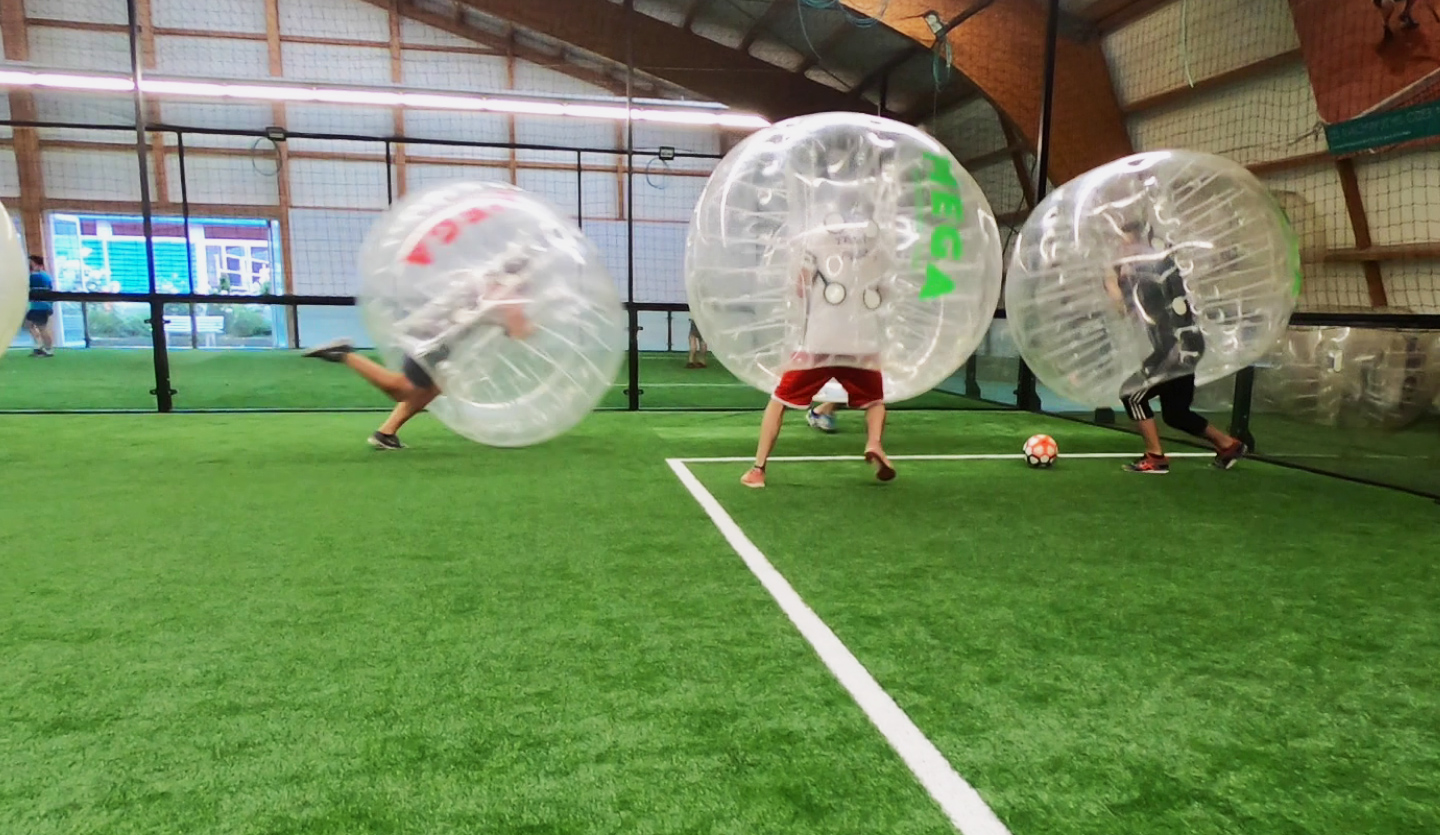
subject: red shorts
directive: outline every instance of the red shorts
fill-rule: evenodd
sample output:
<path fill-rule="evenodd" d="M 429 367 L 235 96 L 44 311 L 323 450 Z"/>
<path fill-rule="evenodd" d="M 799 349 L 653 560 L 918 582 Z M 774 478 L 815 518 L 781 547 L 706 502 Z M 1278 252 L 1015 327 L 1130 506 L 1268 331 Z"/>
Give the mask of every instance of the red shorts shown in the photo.
<path fill-rule="evenodd" d="M 783 374 L 773 394 L 773 398 L 792 408 L 809 408 L 814 398 L 831 379 L 835 380 L 847 391 L 849 408 L 862 409 L 883 401 L 883 377 L 880 371 L 838 366 L 787 371 Z"/>

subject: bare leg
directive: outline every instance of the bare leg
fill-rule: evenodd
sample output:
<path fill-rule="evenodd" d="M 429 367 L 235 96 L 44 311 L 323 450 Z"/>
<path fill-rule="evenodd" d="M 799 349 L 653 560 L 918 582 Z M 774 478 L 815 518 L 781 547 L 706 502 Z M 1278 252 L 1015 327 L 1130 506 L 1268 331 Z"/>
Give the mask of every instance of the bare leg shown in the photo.
<path fill-rule="evenodd" d="M 1157 424 L 1153 418 L 1138 421 L 1136 425 L 1145 443 L 1145 452 L 1153 456 L 1160 457 L 1164 455 Z"/>
<path fill-rule="evenodd" d="M 826 402 L 814 407 L 813 411 L 818 415 L 832 415 L 838 410 L 838 404 L 833 402 Z"/>
<path fill-rule="evenodd" d="M 355 371 L 368 382 L 385 393 L 398 403 L 404 401 L 416 392 L 415 386 L 402 374 L 392 371 L 362 355 L 353 352 L 345 355 L 343 361 L 345 365 Z"/>
<path fill-rule="evenodd" d="M 754 465 L 742 478 L 742 484 L 749 487 L 758 488 L 765 486 L 765 467 L 782 427 L 786 406 L 779 401 L 772 399 L 764 412 Z"/>
<path fill-rule="evenodd" d="M 42 348 L 48 353 L 53 353 L 54 344 L 53 329 L 53 320 L 39 328 L 43 343 Z"/>
<path fill-rule="evenodd" d="M 882 481 L 892 480 L 895 476 L 895 471 L 883 448 L 883 435 L 887 411 L 884 403 L 877 403 L 865 408 L 867 436 L 865 457 L 876 469 L 877 478 Z"/>
<path fill-rule="evenodd" d="M 24 323 L 27 332 L 30 336 L 37 350 L 43 349 L 43 339 L 38 326 L 33 321 L 26 319 Z"/>
<path fill-rule="evenodd" d="M 1217 451 L 1224 451 L 1230 449 L 1236 443 L 1236 439 L 1212 425 L 1207 426 L 1205 433 L 1206 438 L 1212 443 Z"/>
<path fill-rule="evenodd" d="M 434 388 L 416 389 L 412 386 L 413 394 L 399 401 L 387 419 L 378 430 L 383 434 L 395 435 L 403 425 L 416 415 L 421 413 L 440 394 L 439 390 Z"/>
<path fill-rule="evenodd" d="M 687 367 L 694 367 L 697 363 L 697 355 L 699 351 L 700 341 L 693 335 L 688 339 L 689 347 L 689 353 L 687 359 Z"/>

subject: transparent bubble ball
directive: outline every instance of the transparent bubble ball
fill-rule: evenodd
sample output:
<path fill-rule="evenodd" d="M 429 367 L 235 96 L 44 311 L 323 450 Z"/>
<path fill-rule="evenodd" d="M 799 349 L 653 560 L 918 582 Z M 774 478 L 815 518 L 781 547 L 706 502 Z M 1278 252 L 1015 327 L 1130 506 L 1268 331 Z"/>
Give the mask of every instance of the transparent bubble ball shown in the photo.
<path fill-rule="evenodd" d="M 1223 378 L 1262 359 L 1281 339 L 1300 293 L 1300 245 L 1283 210 L 1263 184 L 1244 167 L 1219 156 L 1185 151 L 1141 153 L 1097 168 L 1053 191 L 1029 217 L 1017 239 L 1006 280 L 1006 316 L 1023 358 L 1043 383 L 1063 397 L 1085 405 L 1108 406 L 1124 395 L 1191 373 L 1202 384 Z"/>
<path fill-rule="evenodd" d="M 910 125 L 856 113 L 825 113 L 790 119 L 751 135 L 730 152 L 713 173 L 694 212 L 687 241 L 686 288 L 692 316 L 718 359 L 741 380 L 769 393 L 787 370 L 841 365 L 881 370 L 887 402 L 920 396 L 949 377 L 969 358 L 987 331 L 999 300 L 1003 250 L 995 218 L 978 184 L 939 142 Z"/>
<path fill-rule="evenodd" d="M 360 254 L 362 278 L 360 302 L 367 327 L 390 367 L 398 370 L 409 356 L 432 377 L 443 394 L 430 406 L 431 412 L 456 433 L 483 444 L 510 447 L 542 443 L 571 429 L 593 409 L 615 381 L 627 340 L 620 298 L 597 250 L 575 225 L 540 200 L 510 185 L 460 181 L 413 192 L 390 208 L 371 228 Z"/>
<path fill-rule="evenodd" d="M 14 225 L 4 207 L 0 205 L 0 338 L 7 347 L 19 331 L 29 306 L 29 275 L 27 259 Z M 0 348 L 0 357 L 7 353 Z"/>

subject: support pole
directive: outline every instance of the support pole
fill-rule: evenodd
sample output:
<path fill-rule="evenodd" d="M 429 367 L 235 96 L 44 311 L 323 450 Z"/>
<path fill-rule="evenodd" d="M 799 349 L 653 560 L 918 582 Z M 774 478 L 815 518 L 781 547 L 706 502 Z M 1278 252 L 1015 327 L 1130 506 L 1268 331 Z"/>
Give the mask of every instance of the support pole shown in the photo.
<path fill-rule="evenodd" d="M 1245 443 L 1254 451 L 1256 443 L 1250 428 L 1255 377 L 1255 368 L 1251 366 L 1243 369 L 1237 373 L 1235 379 L 1234 400 L 1229 434 Z"/>
<path fill-rule="evenodd" d="M 634 305 L 635 298 L 634 159 L 633 83 L 634 67 L 634 0 L 625 0 L 624 6 L 627 17 L 626 34 L 626 105 L 627 109 L 626 128 L 626 191 L 627 261 L 627 299 L 630 303 L 628 319 L 629 334 L 627 395 L 629 411 L 638 411 L 640 407 L 639 329 L 638 313 Z"/>
<path fill-rule="evenodd" d="M 167 413 L 173 410 L 173 396 L 176 392 L 171 388 L 170 371 L 164 319 L 164 301 L 159 297 L 153 234 L 153 213 L 148 160 L 147 121 L 142 81 L 143 77 L 139 15 L 136 0 L 127 0 L 135 118 L 136 140 L 143 228 L 147 262 L 155 389 L 151 392 L 156 398 L 158 412 Z"/>
<path fill-rule="evenodd" d="M 1037 203 L 1043 199 L 1047 192 L 1053 116 L 1053 106 L 1061 9 L 1060 0 L 1049 0 L 1046 35 L 1043 88 L 1037 144 L 1037 158 L 1034 193 Z M 1036 377 L 1022 359 L 1016 396 L 1018 408 L 1039 412 L 1041 405 L 1036 388 Z"/>

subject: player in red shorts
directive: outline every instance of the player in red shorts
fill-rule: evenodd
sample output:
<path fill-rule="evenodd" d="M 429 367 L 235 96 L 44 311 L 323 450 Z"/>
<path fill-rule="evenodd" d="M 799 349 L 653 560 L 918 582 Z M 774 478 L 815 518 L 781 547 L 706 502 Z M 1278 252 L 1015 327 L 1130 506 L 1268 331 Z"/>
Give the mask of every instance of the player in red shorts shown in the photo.
<path fill-rule="evenodd" d="M 893 271 L 877 243 L 872 221 L 836 225 L 819 234 L 817 244 L 809 249 L 798 272 L 798 292 L 806 313 L 798 347 L 776 388 L 764 414 L 754 466 L 742 478 L 743 485 L 757 489 L 765 486 L 767 463 L 781 429 L 786 408 L 808 411 L 821 389 L 832 379 L 844 387 L 850 408 L 865 411 L 867 432 L 865 458 L 881 481 L 890 481 L 897 475 L 881 445 L 886 413 L 880 360 L 884 341 L 882 305 Z"/>

